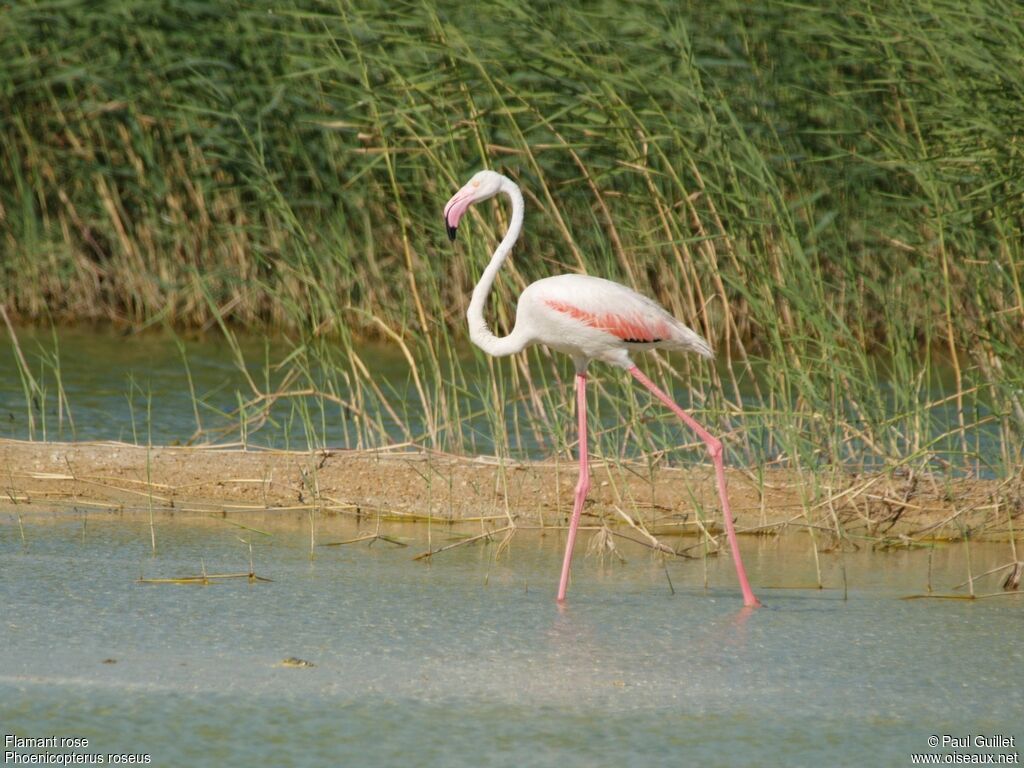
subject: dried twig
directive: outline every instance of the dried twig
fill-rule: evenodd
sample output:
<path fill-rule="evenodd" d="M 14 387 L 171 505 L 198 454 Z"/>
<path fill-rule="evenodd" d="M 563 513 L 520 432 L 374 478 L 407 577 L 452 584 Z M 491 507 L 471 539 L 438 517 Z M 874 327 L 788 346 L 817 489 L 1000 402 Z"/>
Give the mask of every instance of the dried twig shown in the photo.
<path fill-rule="evenodd" d="M 484 539 L 488 539 L 497 534 L 512 530 L 516 527 L 509 525 L 501 528 L 479 534 L 455 543 L 447 545 L 438 549 L 422 553 L 412 559 L 419 560 L 429 558 L 434 555 Z"/>

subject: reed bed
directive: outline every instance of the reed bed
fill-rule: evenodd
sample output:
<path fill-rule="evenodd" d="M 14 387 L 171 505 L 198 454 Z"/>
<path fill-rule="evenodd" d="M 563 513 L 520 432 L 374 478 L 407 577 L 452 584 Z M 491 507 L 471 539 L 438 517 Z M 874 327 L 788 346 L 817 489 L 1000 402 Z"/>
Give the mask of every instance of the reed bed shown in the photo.
<path fill-rule="evenodd" d="M 251 439 L 277 424 L 291 448 L 368 447 L 398 442 L 459 453 L 566 455 L 575 449 L 568 366 L 542 350 L 499 362 L 469 352 L 462 322 L 469 292 L 506 220 L 501 205 L 483 206 L 454 251 L 444 239 L 440 206 L 474 169 L 500 168 L 522 184 L 529 204 L 526 236 L 499 280 L 489 311 L 499 332 L 510 329 L 517 292 L 534 279 L 563 270 L 607 276 L 647 292 L 714 342 L 719 364 L 658 356 L 646 364 L 658 381 L 724 433 L 732 464 L 828 472 L 837 467 L 1011 477 L 1020 472 L 1024 411 L 1024 289 L 1024 165 L 1018 116 L 1024 93 L 1024 9 L 1011 2 L 876 2 L 855 4 L 606 2 L 523 5 L 497 0 L 484 10 L 464 3 L 230 2 L 218 4 L 25 0 L 0 14 L 0 134 L 0 301 L 12 318 L 53 322 L 105 319 L 131 327 L 203 328 L 224 334 L 244 377 L 224 435 L 205 429 L 197 394 L 195 441 Z M 652 466 L 679 460 L 685 436 L 610 371 L 596 378 L 596 452 L 605 459 L 637 459 Z M 59 358 L 19 364 L 29 413 L 35 400 L 59 397 Z M 288 350 L 254 372 L 235 336 L 242 327 L 286 336 Z M 369 339 L 387 344 L 407 365 L 406 376 L 381 382 L 361 345 Z"/>

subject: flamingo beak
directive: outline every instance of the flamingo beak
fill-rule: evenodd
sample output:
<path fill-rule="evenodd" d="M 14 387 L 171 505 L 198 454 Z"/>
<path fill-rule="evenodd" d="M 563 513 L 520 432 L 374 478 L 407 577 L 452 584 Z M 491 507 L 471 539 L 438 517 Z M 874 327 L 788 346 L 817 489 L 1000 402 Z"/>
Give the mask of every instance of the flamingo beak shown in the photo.
<path fill-rule="evenodd" d="M 475 189 L 464 187 L 457 192 L 449 201 L 446 205 L 444 210 L 444 214 L 446 229 L 449 239 L 453 242 L 456 238 L 457 228 L 460 220 L 470 206 L 475 200 Z"/>

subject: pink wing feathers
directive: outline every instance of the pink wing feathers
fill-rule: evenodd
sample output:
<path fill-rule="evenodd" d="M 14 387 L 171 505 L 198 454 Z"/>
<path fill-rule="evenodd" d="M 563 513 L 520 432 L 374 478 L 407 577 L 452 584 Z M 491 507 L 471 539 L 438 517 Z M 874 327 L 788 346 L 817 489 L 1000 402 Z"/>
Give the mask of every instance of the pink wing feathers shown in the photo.
<path fill-rule="evenodd" d="M 672 338 L 672 328 L 664 318 L 634 311 L 591 311 L 565 301 L 548 299 L 544 302 L 550 308 L 567 315 L 589 327 L 604 331 L 627 343 L 656 343 Z"/>
<path fill-rule="evenodd" d="M 607 333 L 619 343 L 658 344 L 664 347 L 686 349 L 710 358 L 713 353 L 704 339 L 670 314 L 655 301 L 623 285 L 601 278 L 579 275 L 560 275 L 538 281 L 531 286 L 536 292 L 533 298 L 549 311 L 587 327 Z"/>

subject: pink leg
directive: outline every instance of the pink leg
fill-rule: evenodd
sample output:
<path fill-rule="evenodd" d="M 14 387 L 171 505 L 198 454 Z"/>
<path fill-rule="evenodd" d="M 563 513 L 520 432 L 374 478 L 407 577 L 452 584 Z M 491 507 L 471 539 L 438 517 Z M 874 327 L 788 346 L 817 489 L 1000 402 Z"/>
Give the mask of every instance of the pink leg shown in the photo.
<path fill-rule="evenodd" d="M 700 437 L 708 449 L 716 470 L 718 488 L 726 530 L 745 606 L 750 607 L 758 607 L 760 603 L 752 592 L 741 558 L 726 489 L 723 455 L 723 447 L 721 441 L 712 435 L 680 407 L 634 365 L 629 370 L 632 375 L 646 387 Z"/>
<path fill-rule="evenodd" d="M 590 486 L 587 445 L 586 398 L 585 394 L 586 382 L 586 374 L 576 374 L 578 422 L 579 458 L 580 465 L 578 482 L 576 487 L 574 503 L 559 586 L 557 600 L 562 603 L 566 597 L 573 550 L 583 505 Z"/>

